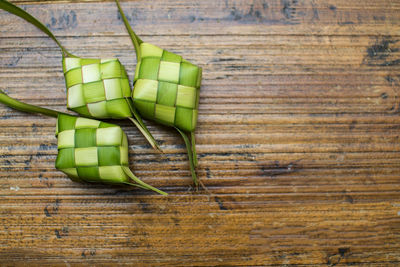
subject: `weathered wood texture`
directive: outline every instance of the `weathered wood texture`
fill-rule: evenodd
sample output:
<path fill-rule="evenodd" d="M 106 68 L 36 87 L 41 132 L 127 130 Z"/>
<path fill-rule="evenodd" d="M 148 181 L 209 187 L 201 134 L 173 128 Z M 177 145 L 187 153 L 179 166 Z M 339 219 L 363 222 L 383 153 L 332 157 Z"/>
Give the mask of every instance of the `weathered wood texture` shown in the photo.
<path fill-rule="evenodd" d="M 271 265 L 305 264 L 318 265 L 400 265 L 400 110 L 399 106 L 400 64 L 400 1 L 362 0 L 253 0 L 151 1 L 139 0 L 121 2 L 138 34 L 145 40 L 175 52 L 204 67 L 197 137 L 199 160 L 198 174 L 211 193 L 190 191 L 191 180 L 183 142 L 171 129 L 148 123 L 157 140 L 162 141 L 164 156 L 154 152 L 135 128 L 127 122 L 120 121 L 130 140 L 130 160 L 135 173 L 145 181 L 170 193 L 167 198 L 143 190 L 75 184 L 54 168 L 56 153 L 55 120 L 16 112 L 0 104 L 0 265 L 28 264 L 33 265 L 111 264 L 170 265 Z M 65 111 L 65 89 L 61 66 L 61 55 L 54 42 L 33 27 L 15 16 L 0 11 L 0 87 L 14 97 L 30 103 Z M 49 26 L 71 52 L 85 57 L 116 56 L 126 65 L 132 78 L 136 62 L 132 46 L 113 2 L 77 1 L 29 1 L 12 1 L 23 7 Z"/>

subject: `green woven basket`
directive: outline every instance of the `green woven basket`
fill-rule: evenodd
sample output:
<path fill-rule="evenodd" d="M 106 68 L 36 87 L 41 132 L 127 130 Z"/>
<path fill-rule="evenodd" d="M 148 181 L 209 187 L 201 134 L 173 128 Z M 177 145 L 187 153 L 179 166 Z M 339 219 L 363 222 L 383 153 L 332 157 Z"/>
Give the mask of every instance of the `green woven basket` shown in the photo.
<path fill-rule="evenodd" d="M 197 165 L 197 161 L 194 132 L 197 124 L 199 99 L 200 90 L 202 75 L 202 69 L 184 59 L 179 55 L 167 51 L 154 45 L 143 42 L 133 31 L 128 22 L 118 1 L 116 0 L 117 5 L 135 48 L 137 60 L 132 97 L 133 102 L 136 108 L 143 117 L 155 121 L 164 125 L 175 127 L 182 136 L 185 142 L 188 152 L 191 169 L 192 177 L 196 185 L 198 184 L 195 169 Z M 190 132 L 191 143 L 185 132 Z"/>
<path fill-rule="evenodd" d="M 40 113 L 48 116 L 57 117 L 56 135 L 58 140 L 58 153 L 55 165 L 57 169 L 63 172 L 72 180 L 78 182 L 85 182 L 111 184 L 127 184 L 154 191 L 161 194 L 166 195 L 166 193 L 143 182 L 134 175 L 129 168 L 128 161 L 128 142 L 127 137 L 121 128 L 117 125 L 102 122 L 97 120 L 73 116 L 63 113 L 23 103 L 13 99 L 0 90 L 0 101 L 8 106 L 25 112 Z"/>
<path fill-rule="evenodd" d="M 18 16 L 24 19 L 34 25 L 45 33 L 56 42 L 62 51 L 63 56 L 62 60 L 66 86 L 67 90 L 67 108 L 89 118 L 112 119 L 122 119 L 127 118 L 131 120 L 154 148 L 161 150 L 157 143 L 142 121 L 141 118 L 135 109 L 130 98 L 131 94 L 131 90 L 128 77 L 125 68 L 117 58 L 105 59 L 79 58 L 68 52 L 60 43 L 50 30 L 35 18 L 25 11 L 18 7 L 4 0 L 0 0 L 0 8 Z"/>

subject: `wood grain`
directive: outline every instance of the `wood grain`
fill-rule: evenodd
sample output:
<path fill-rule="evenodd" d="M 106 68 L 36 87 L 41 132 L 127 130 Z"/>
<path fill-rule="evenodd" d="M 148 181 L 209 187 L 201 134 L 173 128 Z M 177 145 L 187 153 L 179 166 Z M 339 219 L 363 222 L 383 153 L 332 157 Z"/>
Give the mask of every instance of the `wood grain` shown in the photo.
<path fill-rule="evenodd" d="M 148 122 L 149 128 L 166 152 L 162 156 L 153 151 L 136 129 L 126 121 L 118 121 L 129 137 L 131 168 L 143 180 L 170 193 L 166 198 L 141 190 L 74 183 L 53 167 L 56 155 L 55 120 L 21 113 L 0 105 L 0 264 L 5 266 L 140 265 L 152 266 L 269 265 L 341 265 L 398 266 L 400 262 L 400 105 L 400 1 L 310 0 L 142 1 L 122 1 L 128 18 L 142 39 L 182 55 L 204 68 L 197 135 L 199 161 L 198 174 L 210 192 L 190 190 L 191 180 L 183 142 L 171 129 Z M 13 97 L 34 104 L 65 111 L 65 89 L 61 66 L 61 55 L 55 44 L 32 26 L 14 16 L 0 11 L 0 88 Z M 47 25 L 72 53 L 86 57 L 117 56 L 124 63 L 131 78 L 136 64 L 134 51 L 114 3 L 110 1 L 23 0 L 12 2 L 21 5 Z"/>

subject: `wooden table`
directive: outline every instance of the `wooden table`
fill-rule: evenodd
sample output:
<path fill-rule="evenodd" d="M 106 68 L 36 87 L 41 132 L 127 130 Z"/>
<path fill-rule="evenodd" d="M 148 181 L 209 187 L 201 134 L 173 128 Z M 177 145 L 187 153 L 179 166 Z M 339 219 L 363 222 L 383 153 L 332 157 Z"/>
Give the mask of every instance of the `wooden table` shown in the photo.
<path fill-rule="evenodd" d="M 368 0 L 301 0 L 151 1 L 138 0 L 121 3 L 141 39 L 180 54 L 204 68 L 197 135 L 199 159 L 198 174 L 210 192 L 192 190 L 188 162 L 183 143 L 174 130 L 148 122 L 149 128 L 166 153 L 161 155 L 152 150 L 137 130 L 127 121 L 118 122 L 129 136 L 131 168 L 145 181 L 170 193 L 167 198 L 137 189 L 76 184 L 54 168 L 56 154 L 55 119 L 21 113 L 0 105 L 0 264 L 6 265 L 72 266 L 77 263 L 96 265 L 258 265 L 363 265 L 400 265 L 400 106 L 400 1 Z M 31 25 L 12 15 L 0 11 L 0 87 L 11 96 L 29 103 L 65 111 L 66 99 L 60 52 L 56 44 Z M 134 51 L 114 2 L 13 0 L 46 24 L 72 53 L 85 57 L 119 57 L 132 79 L 136 63 Z"/>

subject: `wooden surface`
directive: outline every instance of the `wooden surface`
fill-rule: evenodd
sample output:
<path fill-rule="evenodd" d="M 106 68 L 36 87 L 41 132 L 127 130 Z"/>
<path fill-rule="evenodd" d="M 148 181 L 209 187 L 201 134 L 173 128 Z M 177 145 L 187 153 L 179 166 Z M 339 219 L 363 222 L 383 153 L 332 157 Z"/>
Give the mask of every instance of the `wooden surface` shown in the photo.
<path fill-rule="evenodd" d="M 148 122 L 150 130 L 161 143 L 166 154 L 156 154 L 128 121 L 120 121 L 129 138 L 131 167 L 142 180 L 171 193 L 167 198 L 137 189 L 75 184 L 54 168 L 56 154 L 55 119 L 16 112 L 0 104 L 0 265 L 72 266 L 78 263 L 96 265 L 244 265 L 341 265 L 398 266 L 400 262 L 400 118 L 399 95 L 400 89 L 400 1 L 370 0 L 251 0 L 153 1 L 137 0 L 121 2 L 129 18 L 142 39 L 182 55 L 189 60 L 204 67 L 197 134 L 199 161 L 198 174 L 211 193 L 190 191 L 191 179 L 183 143 L 175 131 Z M 11 96 L 29 103 L 65 111 L 65 91 L 60 52 L 54 43 L 35 28 L 15 16 L 0 12 L 0 87 Z M 117 56 L 126 65 L 130 77 L 134 75 L 135 57 L 131 43 L 113 2 L 79 1 L 24 1 L 12 1 L 24 7 L 47 25 L 71 52 L 84 57 Z"/>

